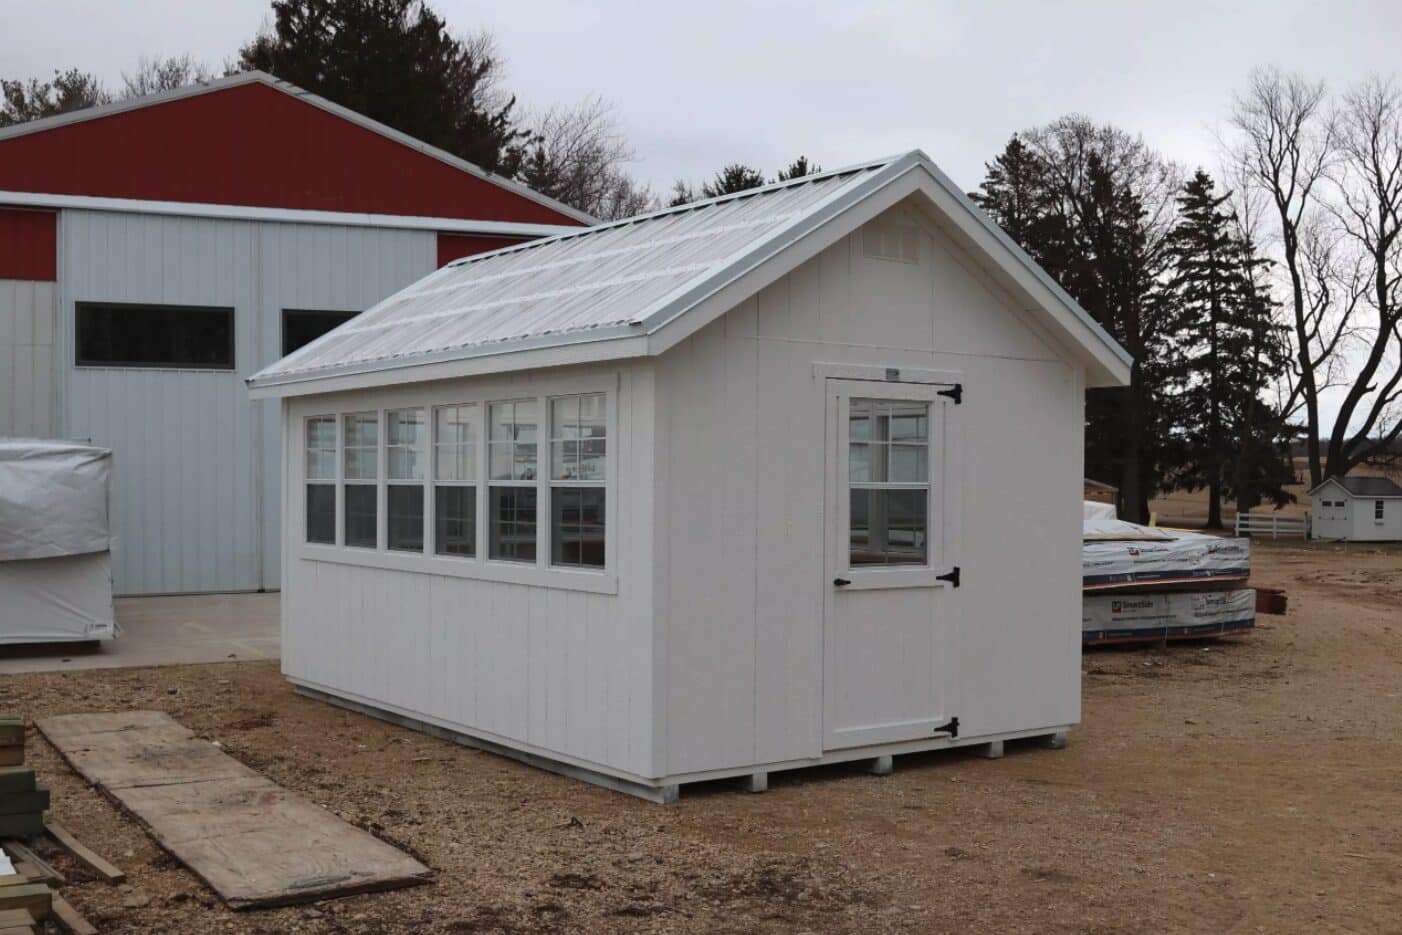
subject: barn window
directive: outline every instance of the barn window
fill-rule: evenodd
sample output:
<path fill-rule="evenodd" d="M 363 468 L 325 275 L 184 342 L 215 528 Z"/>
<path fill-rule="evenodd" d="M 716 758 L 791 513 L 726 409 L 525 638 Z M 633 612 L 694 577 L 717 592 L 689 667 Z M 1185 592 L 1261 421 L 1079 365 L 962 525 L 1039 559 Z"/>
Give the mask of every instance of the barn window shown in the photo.
<path fill-rule="evenodd" d="M 924 565 L 928 562 L 929 444 L 929 406 L 928 402 L 853 398 L 850 402 L 848 455 L 850 512 L 850 565 Z"/>
<path fill-rule="evenodd" d="M 1374 501 L 1374 516 L 1375 522 L 1379 523 L 1383 522 L 1384 518 L 1385 501 L 1380 499 Z"/>
<path fill-rule="evenodd" d="M 282 315 L 282 356 L 290 354 L 354 317 L 358 312 L 332 311 L 297 309 L 284 309 Z"/>
<path fill-rule="evenodd" d="M 305 538 L 308 543 L 334 544 L 336 535 L 335 485 L 336 467 L 336 418 L 332 416 L 318 416 L 306 420 L 305 466 L 306 498 Z"/>
<path fill-rule="evenodd" d="M 488 450 L 489 473 L 488 494 L 488 558 L 531 563 L 536 560 L 538 488 L 538 446 L 539 402 L 534 399 L 493 403 L 490 407 Z"/>
<path fill-rule="evenodd" d="M 233 308 L 79 302 L 76 307 L 76 365 L 82 367 L 124 367 L 233 370 L 235 365 L 234 312 Z"/>
<path fill-rule="evenodd" d="M 347 414 L 344 418 L 343 478 L 344 541 L 347 546 L 374 548 L 378 547 L 378 414 L 373 412 Z"/>
<path fill-rule="evenodd" d="M 424 468 L 426 428 L 423 408 L 387 411 L 386 417 L 387 548 L 398 551 L 422 552 L 424 544 Z"/>
<path fill-rule="evenodd" d="M 606 467 L 605 400 L 603 393 L 552 398 L 551 403 L 551 479 L 550 492 L 552 565 L 570 567 L 603 567 L 605 563 Z"/>
<path fill-rule="evenodd" d="M 434 490 L 433 495 L 435 524 L 434 549 L 437 554 L 470 557 L 476 554 L 477 405 L 438 406 L 434 411 Z"/>

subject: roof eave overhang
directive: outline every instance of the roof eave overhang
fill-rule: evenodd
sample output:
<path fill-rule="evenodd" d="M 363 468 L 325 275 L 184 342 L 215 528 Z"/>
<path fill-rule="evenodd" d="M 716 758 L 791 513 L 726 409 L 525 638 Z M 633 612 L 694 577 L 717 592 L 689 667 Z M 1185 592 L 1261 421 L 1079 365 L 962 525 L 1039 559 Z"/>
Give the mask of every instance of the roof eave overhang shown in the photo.
<path fill-rule="evenodd" d="M 633 328 L 625 326 L 570 334 L 551 335 L 526 341 L 514 342 L 507 347 L 495 344 L 466 348 L 403 359 L 388 366 L 382 361 L 265 377 L 257 374 L 247 379 L 250 398 L 261 399 L 313 395 L 402 384 L 464 378 L 531 369 L 577 365 L 648 356 L 647 338 Z"/>

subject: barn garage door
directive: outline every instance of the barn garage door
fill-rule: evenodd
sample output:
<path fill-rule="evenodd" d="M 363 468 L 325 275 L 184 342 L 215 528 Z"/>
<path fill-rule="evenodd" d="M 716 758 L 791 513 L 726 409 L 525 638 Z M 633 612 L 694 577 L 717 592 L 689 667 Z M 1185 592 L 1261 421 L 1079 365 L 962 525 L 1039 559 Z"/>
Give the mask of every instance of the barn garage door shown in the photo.
<path fill-rule="evenodd" d="M 953 509 L 954 493 L 946 463 L 950 397 L 941 395 L 942 386 L 829 379 L 827 398 L 828 453 L 825 551 L 827 564 L 824 639 L 824 745 L 826 750 L 928 738 L 946 729 L 956 703 L 948 668 L 956 575 L 948 565 L 955 551 L 947 536 L 946 515 Z"/>

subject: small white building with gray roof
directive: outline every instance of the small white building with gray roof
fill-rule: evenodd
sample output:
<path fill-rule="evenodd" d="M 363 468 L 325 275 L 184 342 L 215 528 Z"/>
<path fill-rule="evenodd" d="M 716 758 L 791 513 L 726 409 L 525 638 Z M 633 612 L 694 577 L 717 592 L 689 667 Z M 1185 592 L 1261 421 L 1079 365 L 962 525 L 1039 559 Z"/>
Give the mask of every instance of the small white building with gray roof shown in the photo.
<path fill-rule="evenodd" d="M 1086 387 L 1125 385 L 1132 364 L 1124 351 L 918 151 L 463 259 L 429 276 L 248 379 L 253 397 L 283 400 L 283 672 L 301 691 L 664 802 L 688 782 L 739 776 L 762 789 L 769 771 L 865 759 L 884 770 L 895 754 L 975 744 L 994 754 L 1011 738 L 1059 739 L 1079 719 L 1082 436 Z"/>

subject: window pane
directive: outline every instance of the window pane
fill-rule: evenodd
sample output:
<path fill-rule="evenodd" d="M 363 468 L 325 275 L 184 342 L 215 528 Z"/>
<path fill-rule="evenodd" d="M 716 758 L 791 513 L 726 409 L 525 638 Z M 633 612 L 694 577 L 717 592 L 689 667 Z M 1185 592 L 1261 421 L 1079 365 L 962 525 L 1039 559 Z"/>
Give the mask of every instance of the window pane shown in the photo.
<path fill-rule="evenodd" d="M 378 416 L 374 413 L 358 413 L 344 416 L 344 478 L 354 480 L 374 480 L 377 476 L 378 450 Z"/>
<path fill-rule="evenodd" d="M 357 484 L 347 484 L 344 488 L 344 506 L 345 544 L 349 546 L 373 548 L 377 547 L 377 489 L 375 485 Z"/>
<path fill-rule="evenodd" d="M 895 402 L 890 405 L 889 437 L 892 442 L 917 443 L 925 443 L 928 438 L 928 404 L 916 402 Z"/>
<path fill-rule="evenodd" d="M 424 513 L 422 485 L 403 485 L 389 484 L 387 490 L 388 548 L 393 550 L 423 552 Z"/>
<path fill-rule="evenodd" d="M 490 429 L 489 469 L 492 479 L 534 480 L 538 477 L 537 462 L 537 401 L 529 400 L 493 404 L 490 408 Z"/>
<path fill-rule="evenodd" d="M 871 411 L 872 401 L 863 399 L 851 399 L 849 405 L 849 440 L 854 442 L 871 440 Z"/>
<path fill-rule="evenodd" d="M 517 442 L 533 443 L 537 440 L 538 414 L 538 404 L 536 400 L 527 400 L 514 403 L 516 432 L 515 437 Z"/>
<path fill-rule="evenodd" d="M 306 541 L 311 543 L 335 544 L 335 486 L 330 484 L 307 484 L 306 489 Z"/>
<path fill-rule="evenodd" d="M 536 524 L 537 490 L 533 487 L 502 486 L 489 488 L 489 558 L 534 563 L 536 555 Z"/>
<path fill-rule="evenodd" d="M 81 366 L 123 366 L 234 370 L 234 309 L 226 308 L 78 303 L 76 307 L 76 365 Z"/>
<path fill-rule="evenodd" d="M 467 486 L 437 486 L 435 490 L 435 522 L 436 526 L 435 547 L 437 554 L 473 557 L 475 553 L 476 501 L 476 488 Z"/>
<path fill-rule="evenodd" d="M 475 480 L 475 444 L 463 444 L 461 445 L 440 445 L 436 447 L 435 477 L 440 480 Z"/>
<path fill-rule="evenodd" d="M 335 420 L 333 416 L 326 416 L 307 419 L 307 447 L 319 449 L 334 449 L 336 441 L 335 434 Z"/>
<path fill-rule="evenodd" d="M 852 488 L 850 494 L 850 562 L 853 566 L 875 564 L 927 564 L 927 489 L 864 489 Z"/>
<path fill-rule="evenodd" d="M 517 443 L 513 449 L 513 478 L 519 480 L 533 480 L 537 478 L 536 450 L 537 446 L 533 443 L 529 444 Z"/>
<path fill-rule="evenodd" d="M 602 438 L 605 434 L 605 397 L 602 393 L 580 397 L 580 438 Z"/>
<path fill-rule="evenodd" d="M 290 354 L 354 317 L 357 313 L 351 312 L 285 309 L 283 313 L 283 356 Z"/>
<path fill-rule="evenodd" d="M 603 567 L 605 563 L 605 489 L 596 487 L 580 488 L 561 487 L 552 489 L 552 564 L 560 566 L 591 567 Z"/>
<path fill-rule="evenodd" d="M 390 410 L 387 417 L 388 444 L 398 446 L 423 447 L 424 414 L 422 409 Z"/>
<path fill-rule="evenodd" d="M 508 480 L 512 478 L 512 445 L 508 442 L 504 443 L 494 441 L 489 444 L 489 474 L 492 479 L 501 479 Z"/>
<path fill-rule="evenodd" d="M 578 476 L 580 480 L 604 480 L 606 476 L 605 460 L 606 452 L 606 439 L 600 438 L 590 438 L 579 443 L 580 449 L 579 453 Z"/>
<path fill-rule="evenodd" d="M 888 448 L 890 459 L 890 478 L 891 482 L 914 483 L 924 483 L 928 482 L 927 447 L 923 445 L 903 445 L 893 444 Z"/>

